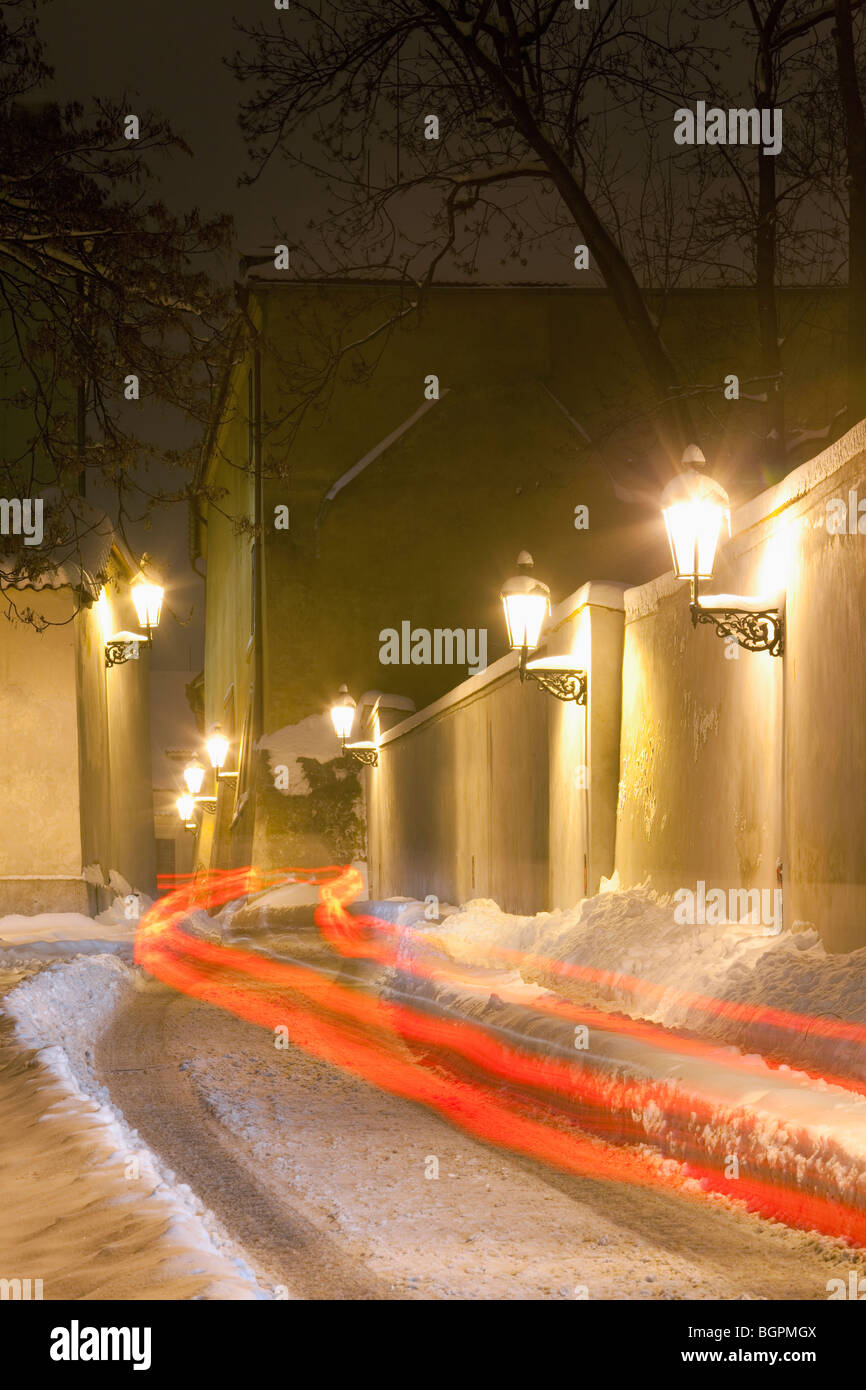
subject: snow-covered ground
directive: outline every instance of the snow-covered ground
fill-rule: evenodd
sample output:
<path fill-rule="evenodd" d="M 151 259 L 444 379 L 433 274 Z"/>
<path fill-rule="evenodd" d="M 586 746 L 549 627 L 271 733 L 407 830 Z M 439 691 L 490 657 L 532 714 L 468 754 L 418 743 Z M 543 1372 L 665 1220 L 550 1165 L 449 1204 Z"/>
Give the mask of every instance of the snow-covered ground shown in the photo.
<path fill-rule="evenodd" d="M 758 926 L 687 927 L 675 923 L 672 905 L 637 889 L 607 892 L 568 911 L 516 918 L 486 899 L 440 909 L 441 921 L 428 921 L 424 904 L 402 898 L 364 908 L 398 927 L 401 968 L 389 975 L 388 991 L 481 1023 L 499 1036 L 574 1060 L 571 1022 L 550 1012 L 557 998 L 606 1010 L 611 1026 L 594 1024 L 585 1061 L 618 1079 L 633 1075 L 710 1100 L 713 1123 L 671 1127 L 663 1111 L 645 1107 L 642 1118 L 648 1160 L 663 1165 L 694 1141 L 715 1158 L 735 1150 L 748 1163 L 820 1193 L 834 1192 L 861 1206 L 866 1189 L 866 1099 L 794 1068 L 863 1076 L 861 1052 L 849 1041 L 809 1031 L 771 1028 L 748 1010 L 729 1016 L 706 1009 L 709 998 L 866 1023 L 866 951 L 829 958 L 811 931 L 767 937 Z M 266 1033 L 162 990 L 196 1021 L 176 1056 L 163 1062 L 169 1042 L 124 1072 L 124 1094 L 134 1098 L 135 1071 L 143 1072 L 143 1115 L 148 1114 L 148 1076 L 164 1065 L 178 1099 L 178 1075 L 227 1147 L 278 1203 L 285 1192 L 323 1235 L 334 1235 L 390 1293 L 361 1296 L 567 1297 L 588 1280 L 574 1269 L 592 1266 L 591 1297 L 782 1297 L 785 1277 L 795 1297 L 821 1297 L 826 1278 L 860 1259 L 837 1244 L 761 1222 L 717 1198 L 683 1204 L 683 1251 L 705 1222 L 725 1223 L 725 1259 L 668 1260 L 647 1226 L 637 1244 L 615 1236 L 620 1190 L 591 1213 L 575 1210 L 576 1180 L 528 1176 L 525 1162 L 490 1150 L 428 1114 L 293 1050 L 276 1058 Z M 0 1239 L 1 1274 L 44 1278 L 46 1297 L 274 1298 L 274 1285 L 232 1232 L 232 1201 L 221 1211 L 219 1186 L 209 1207 L 182 1177 L 182 1132 L 177 1164 L 158 1157 L 122 1114 L 94 1054 L 123 1017 L 148 1021 L 148 1001 L 162 989 L 131 964 L 132 923 L 118 909 L 97 921 L 76 917 L 0 919 L 0 995 L 9 1026 L 1 1037 L 0 1110 L 19 1201 Z M 202 934 L 293 957 L 305 930 L 297 909 L 307 894 L 283 888 L 255 908 L 197 922 Z M 723 1279 L 719 1271 L 734 1250 L 753 1240 L 756 1269 L 765 1239 L 771 1290 Z M 696 1056 L 671 1033 L 662 1047 L 621 1027 L 623 1014 L 697 1034 L 706 1044 Z M 658 1194 L 634 1194 L 635 1220 L 670 1222 Z M 437 1183 L 418 1175 L 430 1153 L 441 1160 Z M 639 1257 L 648 1272 L 637 1287 L 630 1271 Z M 448 978 L 449 961 L 465 971 L 462 984 Z M 773 1052 L 788 1064 L 768 1066 L 758 1052 Z M 807 1259 L 803 1283 L 792 1271 Z"/>
<path fill-rule="evenodd" d="M 401 968 L 385 977 L 388 996 L 434 1008 L 446 1019 L 471 1019 L 508 1044 L 591 1068 L 593 1084 L 608 1096 L 603 1127 L 621 1141 L 650 1145 L 655 1153 L 722 1170 L 734 1154 L 744 1173 L 769 1185 L 769 1210 L 779 1185 L 862 1212 L 866 1204 L 866 1098 L 863 1094 L 864 1050 L 861 1039 L 827 1031 L 866 1021 L 866 950 L 844 957 L 827 955 L 813 929 L 772 935 L 758 925 L 689 926 L 676 921 L 674 904 L 642 888 L 621 892 L 614 887 L 568 911 L 522 916 L 505 914 L 490 900 L 475 900 L 459 908 L 440 904 L 440 922 L 429 921 L 429 905 L 405 897 L 364 905 L 365 912 L 396 927 L 394 947 Z M 286 903 L 267 893 L 226 927 L 227 940 L 295 958 L 299 940 Z M 582 1007 L 594 1010 L 585 1051 L 575 1052 L 574 1020 Z M 619 1101 L 620 1119 L 614 1119 L 623 1077 L 637 1080 L 633 1103 Z M 830 1215 L 831 1228 L 856 1231 L 857 1220 Z M 662 1026 L 662 1030 L 627 1028 L 622 1015 Z M 565 999 L 579 1010 L 570 1017 L 560 1004 Z"/>
<path fill-rule="evenodd" d="M 91 1066 L 95 1040 L 128 995 L 148 982 L 130 963 L 135 924 L 118 909 L 95 920 L 74 913 L 0 918 L 0 1129 L 6 1206 L 0 1232 L 0 1277 L 41 1279 L 45 1299 L 137 1298 L 252 1299 L 269 1297 L 228 1237 L 188 1187 L 178 1181 L 126 1125 L 105 1090 L 96 1083 Z"/>

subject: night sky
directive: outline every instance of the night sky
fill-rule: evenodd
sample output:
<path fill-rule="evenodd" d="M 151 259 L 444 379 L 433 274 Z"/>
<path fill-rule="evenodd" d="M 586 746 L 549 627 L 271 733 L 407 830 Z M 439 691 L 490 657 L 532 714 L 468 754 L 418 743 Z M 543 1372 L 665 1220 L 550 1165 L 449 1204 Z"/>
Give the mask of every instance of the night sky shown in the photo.
<path fill-rule="evenodd" d="M 275 11 L 270 0 L 151 0 L 147 5 L 118 5 L 115 0 L 83 0 L 71 5 L 50 0 L 38 9 L 41 34 L 56 72 L 54 90 L 39 94 L 61 99 L 128 98 L 130 111 L 152 109 L 167 118 L 193 149 L 192 159 L 177 154 L 158 162 L 159 185 L 150 191 L 178 210 L 195 205 L 208 215 L 230 212 L 236 221 L 236 238 L 232 254 L 218 270 L 229 281 L 239 280 L 238 253 L 269 250 L 284 237 L 301 246 L 311 235 L 307 225 L 324 211 L 327 196 L 319 180 L 276 157 L 253 186 L 241 186 L 239 177 L 251 167 L 236 117 L 245 92 L 226 65 L 241 41 L 232 22 L 292 25 L 292 12 Z M 197 670 L 202 666 L 203 584 L 190 571 L 187 555 L 187 509 L 183 503 L 159 514 L 150 533 L 141 528 L 131 537 L 139 551 L 149 551 L 165 571 L 168 607 L 186 624 L 182 627 L 167 614 L 153 656 L 155 667 Z M 479 262 L 480 278 L 574 283 L 571 259 L 576 229 L 562 214 L 552 236 L 533 244 L 524 270 L 513 262 L 500 268 L 501 245 L 487 247 Z M 192 444 L 194 434 L 175 439 L 179 424 L 155 418 L 154 427 L 163 442 Z M 385 138 L 376 149 L 386 170 L 394 151 Z M 742 65 L 734 84 L 748 84 L 748 65 Z M 593 268 L 585 283 L 599 283 Z M 447 262 L 442 264 L 440 278 L 448 278 Z M 673 151 L 671 130 L 666 140 Z"/>
<path fill-rule="evenodd" d="M 157 164 L 160 182 L 151 192 L 178 209 L 196 205 L 209 215 L 230 211 L 237 222 L 237 247 L 248 252 L 273 241 L 274 218 L 290 236 L 300 235 L 301 227 L 312 214 L 316 188 L 310 184 L 299 198 L 297 175 L 290 190 L 288 170 L 276 164 L 252 189 L 238 186 L 238 178 L 247 167 L 245 146 L 236 122 L 240 87 L 223 61 L 236 48 L 231 17 L 239 12 L 238 0 L 151 0 L 146 6 L 120 5 L 104 0 L 83 0 L 71 6 L 49 2 L 39 9 L 39 29 L 56 72 L 53 89 L 38 94 L 62 100 L 130 96 L 129 110 L 152 108 L 167 118 L 193 149 L 194 158 L 174 155 Z M 138 547 L 152 553 L 165 571 L 168 604 L 185 626 L 165 617 L 151 658 L 156 669 L 199 669 L 202 664 L 204 586 L 190 571 L 187 555 L 187 508 L 181 504 L 157 513 L 152 532 L 140 526 L 133 536 Z M 155 420 L 154 428 L 163 439 L 179 425 Z M 237 278 L 236 256 L 221 271 L 231 279 Z"/>

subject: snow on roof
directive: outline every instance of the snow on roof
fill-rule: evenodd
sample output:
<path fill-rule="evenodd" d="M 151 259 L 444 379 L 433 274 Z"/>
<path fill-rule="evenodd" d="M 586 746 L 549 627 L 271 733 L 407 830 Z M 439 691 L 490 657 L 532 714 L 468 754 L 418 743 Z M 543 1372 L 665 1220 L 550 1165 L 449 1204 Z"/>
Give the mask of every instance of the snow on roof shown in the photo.
<path fill-rule="evenodd" d="M 52 491 L 42 495 L 47 510 L 57 504 L 68 515 L 73 539 L 56 547 L 51 558 L 37 549 L 29 554 L 25 546 L 16 553 L 0 554 L 0 589 L 33 590 L 84 589 L 92 598 L 97 598 L 108 570 L 113 550 L 130 576 L 138 567 L 125 544 L 117 535 L 113 524 L 107 514 L 84 498 L 68 498 Z"/>

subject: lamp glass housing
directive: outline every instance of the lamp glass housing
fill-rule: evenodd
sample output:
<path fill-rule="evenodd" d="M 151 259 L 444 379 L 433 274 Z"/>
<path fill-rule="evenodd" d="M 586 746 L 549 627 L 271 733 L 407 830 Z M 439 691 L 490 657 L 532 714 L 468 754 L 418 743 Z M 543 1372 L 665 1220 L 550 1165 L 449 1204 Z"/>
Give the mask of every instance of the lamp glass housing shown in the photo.
<path fill-rule="evenodd" d="M 206 748 L 212 767 L 218 771 L 223 767 L 228 753 L 229 742 L 221 732 L 219 726 L 216 725 L 206 743 Z"/>
<path fill-rule="evenodd" d="M 714 571 L 715 556 L 724 516 L 723 509 L 711 503 L 678 503 L 664 510 L 664 517 L 676 575 L 680 578 L 712 579 Z"/>
<path fill-rule="evenodd" d="M 343 743 L 349 737 L 354 720 L 356 706 L 355 702 L 348 693 L 347 689 L 344 685 L 338 693 L 338 699 L 331 708 L 330 712 L 336 735 Z"/>
<path fill-rule="evenodd" d="M 662 494 L 662 509 L 675 571 L 678 578 L 705 580 L 713 578 L 716 552 L 723 524 L 730 530 L 730 509 L 728 496 L 724 489 L 709 476 L 691 469 L 671 480 Z"/>
<path fill-rule="evenodd" d="M 512 649 L 534 649 L 538 644 L 544 622 L 550 611 L 550 594 L 547 586 L 527 576 L 519 576 L 505 583 L 501 592 L 509 643 Z"/>
<path fill-rule="evenodd" d="M 148 629 L 156 628 L 159 622 L 164 594 L 163 587 L 149 580 L 143 573 L 138 573 L 130 585 L 130 593 L 140 625 Z"/>
<path fill-rule="evenodd" d="M 198 795 L 201 790 L 205 773 L 205 770 L 201 764 L 196 761 L 192 761 L 184 768 L 183 777 L 188 791 L 190 795 L 194 796 Z"/>

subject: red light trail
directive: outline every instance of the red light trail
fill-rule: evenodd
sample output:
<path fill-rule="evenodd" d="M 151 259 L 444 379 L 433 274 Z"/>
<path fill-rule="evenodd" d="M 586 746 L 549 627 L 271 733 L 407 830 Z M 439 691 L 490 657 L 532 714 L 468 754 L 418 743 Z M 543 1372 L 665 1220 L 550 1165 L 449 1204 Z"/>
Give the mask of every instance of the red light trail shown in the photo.
<path fill-rule="evenodd" d="M 363 883 L 356 870 L 331 866 L 323 869 L 258 870 L 247 868 L 197 876 L 159 900 L 141 920 L 135 943 L 135 962 L 169 985 L 266 1029 L 285 1028 L 292 1044 L 392 1094 L 427 1106 L 475 1137 L 581 1177 L 626 1183 L 700 1200 L 693 1186 L 735 1199 L 756 1213 L 866 1245 L 866 1212 L 822 1192 L 803 1192 L 774 1173 L 748 1173 L 729 1179 L 705 1152 L 701 1137 L 717 1116 L 712 1099 L 668 1082 L 616 1077 L 598 1070 L 577 1054 L 567 1062 L 494 1037 L 488 1028 L 463 1019 L 445 1017 L 330 979 L 311 965 L 277 960 L 247 950 L 207 942 L 181 927 L 189 914 L 295 881 L 317 886 L 320 898 L 314 917 L 322 937 L 340 957 L 358 959 L 477 992 L 477 978 L 447 960 L 433 963 L 399 953 L 402 930 L 377 918 L 352 915 L 347 908 L 359 897 Z M 717 1061 L 721 1050 L 696 1038 L 684 1038 L 648 1023 L 565 1002 L 532 1001 L 532 1010 L 641 1040 L 652 1046 Z M 708 1013 L 754 1018 L 788 1030 L 812 1022 L 806 1016 L 738 1005 L 693 994 L 688 999 Z M 678 1150 L 676 1172 L 664 1171 L 646 1147 L 652 1141 L 642 1119 L 649 1108 L 668 1117 Z M 544 969 L 599 983 L 623 977 L 497 948 L 492 952 L 504 961 L 542 964 Z M 725 1106 L 725 1118 L 747 1136 L 754 1122 L 748 1109 Z M 866 1028 L 825 1020 L 834 1036 L 866 1036 Z M 756 1064 L 726 1051 L 724 1064 L 753 1072 Z M 628 978 L 636 993 L 660 993 L 660 986 Z M 508 999 L 508 987 L 497 982 L 497 993 Z"/>

